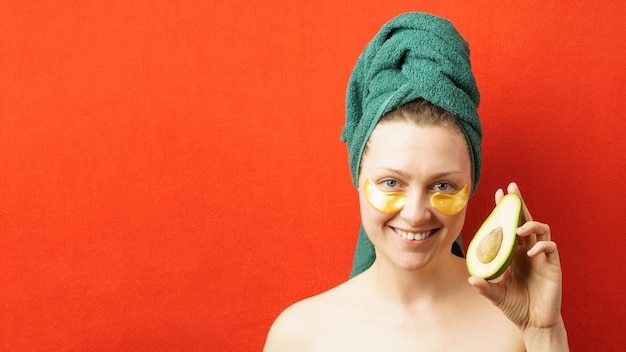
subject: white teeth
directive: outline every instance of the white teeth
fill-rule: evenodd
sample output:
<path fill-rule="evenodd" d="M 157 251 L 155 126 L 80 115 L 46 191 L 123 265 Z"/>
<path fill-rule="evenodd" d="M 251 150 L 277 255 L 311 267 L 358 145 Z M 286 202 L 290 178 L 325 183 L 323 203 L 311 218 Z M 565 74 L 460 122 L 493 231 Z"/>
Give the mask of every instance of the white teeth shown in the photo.
<path fill-rule="evenodd" d="M 395 229 L 397 233 L 399 233 L 402 237 L 403 238 L 409 240 L 424 240 L 432 233 L 429 231 L 421 233 L 417 233 L 407 232 L 399 229 Z"/>

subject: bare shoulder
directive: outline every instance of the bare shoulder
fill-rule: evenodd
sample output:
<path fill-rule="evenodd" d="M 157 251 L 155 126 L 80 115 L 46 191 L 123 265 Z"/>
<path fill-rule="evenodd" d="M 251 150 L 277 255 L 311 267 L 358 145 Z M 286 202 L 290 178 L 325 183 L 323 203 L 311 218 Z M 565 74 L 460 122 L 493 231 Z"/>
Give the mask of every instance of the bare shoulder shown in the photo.
<path fill-rule="evenodd" d="M 276 319 L 273 323 L 268 333 L 263 351 L 290 351 L 297 350 L 298 346 L 302 345 L 305 338 L 309 330 L 310 320 L 304 318 L 311 312 L 315 312 L 308 299 L 296 303 L 284 310 Z"/>
<path fill-rule="evenodd" d="M 376 293 L 370 276 L 362 274 L 328 291 L 293 304 L 279 315 L 270 329 L 264 351 L 268 352 L 283 351 L 343 351 L 348 350 L 369 351 L 392 350 L 396 351 L 429 350 L 499 351 L 524 351 L 521 333 L 500 311 L 468 284 L 462 275 L 457 275 L 458 285 L 446 295 L 442 295 L 436 302 L 410 307 Z"/>
<path fill-rule="evenodd" d="M 328 331 L 332 329 L 332 325 L 340 323 L 334 317 L 343 309 L 345 301 L 343 299 L 346 283 L 344 283 L 330 290 L 312 297 L 302 300 L 290 306 L 282 312 L 276 319 L 271 327 L 266 340 L 264 351 L 304 351 L 303 346 L 307 346 L 312 347 L 318 344 L 321 338 L 328 335 Z"/>
<path fill-rule="evenodd" d="M 265 351 L 295 350 L 294 347 L 300 346 L 309 339 L 312 338 L 313 333 L 316 329 L 317 322 L 320 314 L 318 307 L 323 307 L 324 293 L 298 302 L 285 309 L 276 319 L 272 325 L 268 334 Z"/>

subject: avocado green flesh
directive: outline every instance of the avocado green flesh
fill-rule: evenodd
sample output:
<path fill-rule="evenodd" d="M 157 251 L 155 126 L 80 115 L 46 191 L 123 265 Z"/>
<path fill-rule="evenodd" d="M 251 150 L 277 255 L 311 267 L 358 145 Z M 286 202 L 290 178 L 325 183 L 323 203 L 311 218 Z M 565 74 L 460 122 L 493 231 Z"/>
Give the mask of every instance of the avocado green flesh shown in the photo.
<path fill-rule="evenodd" d="M 522 203 L 520 197 L 515 194 L 506 194 L 498 203 L 492 212 L 478 230 L 469 245 L 466 257 L 466 261 L 467 267 L 471 275 L 481 277 L 488 280 L 496 278 L 504 272 L 513 259 L 518 242 L 516 230 L 520 223 Z M 494 258 L 489 263 L 482 263 L 478 258 L 477 253 L 478 247 L 482 239 L 490 234 L 492 230 L 499 226 L 502 228 L 503 234 L 502 242 L 498 252 Z"/>

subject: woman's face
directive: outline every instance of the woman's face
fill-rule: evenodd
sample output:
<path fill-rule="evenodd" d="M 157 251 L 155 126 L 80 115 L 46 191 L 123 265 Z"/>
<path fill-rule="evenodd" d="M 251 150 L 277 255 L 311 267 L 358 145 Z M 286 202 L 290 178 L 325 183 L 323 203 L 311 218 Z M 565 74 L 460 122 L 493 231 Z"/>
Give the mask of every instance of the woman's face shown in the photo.
<path fill-rule="evenodd" d="M 365 230 L 376 249 L 377 258 L 389 261 L 395 265 L 408 270 L 414 270 L 424 267 L 435 258 L 443 254 L 449 255 L 452 244 L 461 231 L 465 218 L 466 208 L 451 216 L 440 213 L 431 206 L 430 199 L 434 193 L 457 193 L 466 184 L 471 185 L 471 164 L 466 140 L 461 132 L 438 126 L 419 126 L 413 122 L 401 121 L 391 121 L 377 125 L 370 137 L 367 153 L 363 156 L 359 178 L 359 197 L 362 222 Z M 371 180 L 381 191 L 402 192 L 407 195 L 407 201 L 403 208 L 394 213 L 386 214 L 375 209 L 367 200 L 363 191 L 366 179 Z"/>

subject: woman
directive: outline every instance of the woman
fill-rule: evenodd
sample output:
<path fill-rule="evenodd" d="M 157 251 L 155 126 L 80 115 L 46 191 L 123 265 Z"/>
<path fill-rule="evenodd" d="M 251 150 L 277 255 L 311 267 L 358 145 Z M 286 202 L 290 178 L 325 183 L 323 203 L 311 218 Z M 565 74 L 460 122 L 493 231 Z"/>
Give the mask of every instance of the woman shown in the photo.
<path fill-rule="evenodd" d="M 512 265 L 501 278 L 489 282 L 469 275 L 464 260 L 452 251 L 458 244 L 457 240 L 465 219 L 467 194 L 474 193 L 480 173 L 480 125 L 476 111 L 479 97 L 469 63 L 469 50 L 466 43 L 448 21 L 424 13 L 408 13 L 397 17 L 384 26 L 359 58 L 348 87 L 347 121 L 341 136 L 348 144 L 353 181 L 358 189 L 362 224 L 361 239 L 355 260 L 354 277 L 333 289 L 295 304 L 283 312 L 271 327 L 264 351 L 525 351 L 568 351 L 566 332 L 560 312 L 561 296 L 561 272 L 556 245 L 551 241 L 549 226 L 533 220 L 523 205 L 523 225 L 516 231 L 523 241 Z M 442 194 L 457 202 L 434 206 L 430 199 Z M 511 182 L 505 192 L 521 195 L 518 186 Z M 496 202 L 505 195 L 503 189 L 495 193 Z"/>

